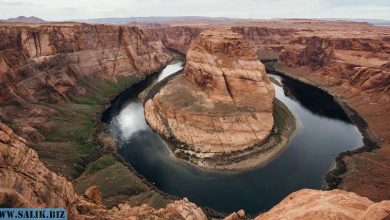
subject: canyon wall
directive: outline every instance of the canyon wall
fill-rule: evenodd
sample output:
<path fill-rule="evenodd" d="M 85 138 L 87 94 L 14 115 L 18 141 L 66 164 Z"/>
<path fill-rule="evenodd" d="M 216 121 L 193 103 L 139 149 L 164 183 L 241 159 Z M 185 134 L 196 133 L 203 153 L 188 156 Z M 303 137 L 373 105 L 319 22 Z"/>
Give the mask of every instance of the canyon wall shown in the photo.
<path fill-rule="evenodd" d="M 247 41 L 254 45 L 257 49 L 258 54 L 261 59 L 273 59 L 278 57 L 280 52 L 282 51 L 296 31 L 296 30 L 289 28 L 275 28 L 255 26 L 247 26 L 233 26 L 229 27 L 232 31 L 240 34 L 245 37 Z M 151 29 L 156 32 L 158 36 L 166 47 L 172 50 L 177 51 L 183 54 L 186 54 L 192 40 L 196 38 L 202 30 L 209 29 L 215 27 L 193 26 L 169 26 L 165 27 L 162 27 Z"/>
<path fill-rule="evenodd" d="M 171 58 L 170 54 L 161 44 L 158 38 L 151 32 L 137 27 L 95 26 L 80 24 L 66 25 L 24 26 L 1 26 L 0 62 L 1 66 L 0 71 L 2 89 L 0 95 L 2 101 L 11 99 L 23 101 L 36 102 L 42 101 L 55 102 L 65 101 L 69 93 L 81 94 L 85 93 L 85 88 L 78 84 L 77 79 L 86 75 L 92 75 L 106 79 L 114 79 L 120 75 L 133 74 L 146 75 L 162 68 Z"/>
<path fill-rule="evenodd" d="M 33 153 L 34 161 L 20 162 L 27 166 L 35 161 L 36 152 L 46 168 L 39 171 L 48 173 L 47 168 L 52 172 L 71 180 L 80 194 L 93 183 L 103 187 L 103 202 L 112 206 L 141 194 L 146 194 L 158 201 L 158 206 L 164 206 L 167 201 L 149 186 L 143 184 L 141 179 L 116 157 L 115 140 L 105 135 L 103 127 L 100 123 L 100 113 L 113 95 L 115 95 L 154 72 L 158 71 L 164 67 L 173 59 L 172 53 L 165 48 L 154 32 L 137 27 L 126 27 L 69 23 L 47 24 L 38 25 L 18 24 L 0 24 L 0 121 L 8 126 L 23 139 Z M 82 175 L 85 170 L 109 158 L 110 166 L 103 167 L 89 175 Z M 104 183 L 95 181 L 96 176 L 104 172 L 109 173 L 112 180 L 106 178 Z M 10 188 L 17 188 L 19 179 L 11 175 L 7 180 Z M 55 188 L 42 189 L 42 194 L 56 193 Z M 1 167 L 3 173 L 12 168 L 13 163 L 11 167 Z M 114 187 L 119 181 L 126 182 L 120 187 Z M 58 199 L 53 195 L 53 201 Z M 39 201 L 37 205 L 45 202 Z M 4 156 L 13 155 L 9 153 Z M 51 173 L 47 175 L 51 178 Z"/>
<path fill-rule="evenodd" d="M 154 219 L 207 219 L 203 211 L 194 204 L 185 199 L 176 201 L 160 209 L 155 209 L 147 205 L 137 206 L 132 207 L 127 204 L 122 204 L 116 208 L 108 209 L 97 202 L 100 199 L 91 200 L 86 197 L 82 197 L 76 194 L 71 183 L 61 176 L 48 170 L 39 159 L 37 153 L 26 144 L 26 140 L 18 136 L 7 126 L 0 122 L 0 175 L 1 179 L 0 184 L 0 207 L 32 207 L 36 208 L 55 207 L 64 207 L 67 211 L 68 219 L 141 219 L 145 218 Z"/>
<path fill-rule="evenodd" d="M 163 42 L 164 46 L 168 48 L 173 51 L 176 51 L 185 55 L 190 45 L 191 41 L 197 37 L 204 28 L 200 27 L 177 26 L 168 26 L 166 27 L 153 29 L 157 34 L 158 38 Z"/>
<path fill-rule="evenodd" d="M 69 102 L 70 96 L 85 95 L 92 89 L 89 80 L 95 81 L 97 85 L 98 80 L 115 81 L 120 77 L 131 76 L 137 76 L 141 78 L 164 67 L 172 57 L 153 32 L 135 27 L 128 27 L 76 24 L 46 25 L 4 25 L 0 26 L 0 99 L 2 106 L 0 113 L 0 119 L 10 121 L 12 118 L 12 126 L 24 137 L 35 142 L 44 140 L 43 132 L 50 130 L 50 123 L 44 121 L 47 116 L 55 114 L 54 110 L 41 105 L 33 105 L 39 103 L 62 103 Z"/>
<path fill-rule="evenodd" d="M 333 186 L 352 191 L 376 201 L 390 198 L 390 194 L 387 190 L 390 186 L 390 175 L 389 171 L 390 161 L 390 133 L 388 127 L 390 115 L 386 112 L 390 111 L 390 71 L 389 67 L 390 57 L 390 35 L 385 32 L 374 32 L 372 36 L 352 36 L 334 37 L 326 35 L 311 36 L 311 35 L 293 38 L 281 53 L 279 57 L 281 65 L 276 66 L 278 70 L 286 72 L 290 76 L 295 77 L 320 87 L 339 98 L 339 101 L 346 103 L 364 119 L 364 122 L 352 112 L 348 113 L 354 122 L 358 124 L 365 136 L 365 146 L 370 152 L 345 153 L 338 157 L 339 166 L 327 178 Z M 379 146 L 379 149 L 374 149 Z"/>

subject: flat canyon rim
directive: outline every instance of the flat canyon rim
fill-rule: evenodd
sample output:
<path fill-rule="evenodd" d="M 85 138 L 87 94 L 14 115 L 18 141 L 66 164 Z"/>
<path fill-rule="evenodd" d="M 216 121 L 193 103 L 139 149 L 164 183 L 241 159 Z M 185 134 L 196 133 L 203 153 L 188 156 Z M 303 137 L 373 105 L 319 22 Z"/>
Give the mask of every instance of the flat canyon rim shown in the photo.
<path fill-rule="evenodd" d="M 334 159 L 342 152 L 363 146 L 362 136 L 356 127 L 349 120 L 347 116 L 331 96 L 318 89 L 282 75 L 269 74 L 273 79 L 277 98 L 282 102 L 292 111 L 298 122 L 297 132 L 283 152 L 263 167 L 259 167 L 237 173 L 215 172 L 202 170 L 190 165 L 173 159 L 163 139 L 149 128 L 145 122 L 143 112 L 143 107 L 136 94 L 127 100 L 121 100 L 122 104 L 113 102 L 113 106 L 123 106 L 115 110 L 109 126 L 113 135 L 120 139 L 119 153 L 133 166 L 135 170 L 163 192 L 180 197 L 186 197 L 200 205 L 212 208 L 219 211 L 228 213 L 242 208 L 252 215 L 260 211 L 269 209 L 290 193 L 302 188 L 312 188 L 319 189 L 327 187 L 323 178 L 334 165 Z M 177 63 L 168 66 L 161 74 L 166 76 L 177 71 L 181 63 Z M 167 73 L 170 68 L 173 72 Z"/>

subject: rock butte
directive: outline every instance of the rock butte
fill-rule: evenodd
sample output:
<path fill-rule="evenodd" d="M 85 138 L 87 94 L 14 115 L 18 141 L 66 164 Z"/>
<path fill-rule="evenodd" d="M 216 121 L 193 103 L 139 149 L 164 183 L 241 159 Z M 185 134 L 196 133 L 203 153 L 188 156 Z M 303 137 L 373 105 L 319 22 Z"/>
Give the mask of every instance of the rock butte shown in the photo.
<path fill-rule="evenodd" d="M 255 50 L 242 36 L 227 29 L 220 29 L 216 30 L 204 30 L 191 44 L 186 59 L 184 74 L 180 74 L 169 80 L 164 87 L 145 103 L 145 112 L 146 120 L 153 129 L 167 138 L 173 138 L 185 143 L 194 151 L 207 152 L 231 152 L 244 149 L 263 142 L 271 132 L 274 123 L 273 116 L 273 108 L 274 92 L 273 87 L 265 71 L 264 65 L 260 62 Z"/>

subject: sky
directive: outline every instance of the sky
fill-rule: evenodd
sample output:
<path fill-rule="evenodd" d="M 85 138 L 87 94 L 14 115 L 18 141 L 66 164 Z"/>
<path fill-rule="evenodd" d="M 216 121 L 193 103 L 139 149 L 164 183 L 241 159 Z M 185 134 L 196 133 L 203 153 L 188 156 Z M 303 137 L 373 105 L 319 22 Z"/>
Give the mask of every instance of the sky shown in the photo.
<path fill-rule="evenodd" d="M 136 17 L 159 16 L 202 16 L 217 17 L 250 18 L 268 19 L 275 18 L 350 18 L 381 19 L 390 20 L 390 0 L 0 0 L 0 19 L 21 16 L 34 16 L 51 21 L 56 21 L 76 19 L 102 18 L 109 17 Z"/>

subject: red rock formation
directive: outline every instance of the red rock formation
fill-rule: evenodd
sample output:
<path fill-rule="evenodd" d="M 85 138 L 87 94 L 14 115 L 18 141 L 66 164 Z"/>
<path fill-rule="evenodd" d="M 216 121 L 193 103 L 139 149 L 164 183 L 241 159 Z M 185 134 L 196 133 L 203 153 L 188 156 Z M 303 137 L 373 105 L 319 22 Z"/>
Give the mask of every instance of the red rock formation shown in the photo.
<path fill-rule="evenodd" d="M 9 18 L 5 20 L 0 20 L 0 22 L 5 21 L 3 22 L 18 23 L 44 23 L 48 22 L 44 20 L 34 16 L 27 17 L 25 16 L 20 16 L 13 18 Z"/>
<path fill-rule="evenodd" d="M 114 81 L 121 76 L 134 76 L 143 77 L 164 67 L 172 58 L 171 54 L 165 48 L 153 32 L 136 27 L 128 27 L 76 24 L 49 24 L 45 25 L 0 25 L 0 101 L 7 103 L 3 108 L 6 112 L 0 112 L 0 119 L 7 120 L 13 119 L 18 133 L 35 142 L 43 140 L 42 132 L 50 129 L 50 123 L 46 121 L 47 117 L 55 112 L 46 107 L 30 104 L 41 102 L 49 103 L 68 102 L 70 95 L 84 95 L 92 85 L 85 83 L 86 79 Z"/>
<path fill-rule="evenodd" d="M 42 163 L 39 159 L 37 153 L 33 150 L 26 146 L 26 141 L 22 138 L 14 134 L 13 130 L 0 122 L 0 207 L 63 207 L 67 209 L 68 216 L 73 219 L 77 215 L 76 204 L 78 198 L 73 189 L 72 184 L 63 177 L 49 171 Z"/>
<path fill-rule="evenodd" d="M 242 36 L 227 30 L 217 30 L 215 31 L 203 31 L 197 39 L 193 41 L 187 54 L 186 65 L 183 75 L 179 75 L 170 81 L 151 99 L 145 103 L 145 112 L 146 118 L 152 128 L 167 138 L 174 138 L 189 145 L 192 150 L 203 152 L 230 152 L 247 148 L 260 143 L 269 135 L 273 127 L 273 119 L 272 110 L 274 95 L 274 90 L 265 72 L 264 66 L 259 61 L 255 50 L 244 40 Z"/>
<path fill-rule="evenodd" d="M 169 26 L 165 27 L 153 29 L 161 40 L 165 47 L 169 48 L 171 50 L 179 52 L 183 54 L 186 54 L 189 46 L 192 40 L 196 38 L 204 28 L 199 27 L 177 26 Z"/>
<path fill-rule="evenodd" d="M 0 122 L 0 207 L 61 207 L 66 208 L 68 219 L 126 219 L 133 218 L 142 219 L 146 218 L 153 219 L 198 219 L 202 220 L 207 218 L 201 209 L 186 199 L 176 201 L 168 205 L 164 208 L 157 210 L 147 205 L 134 207 L 124 204 L 110 210 L 101 205 L 101 193 L 96 187 L 92 187 L 86 191 L 87 201 L 77 195 L 74 191 L 71 183 L 64 178 L 48 170 L 39 159 L 35 151 L 28 147 L 24 139 L 14 134 L 13 130 Z"/>
<path fill-rule="evenodd" d="M 341 220 L 347 220 L 351 219 L 362 220 L 380 220 L 390 218 L 390 201 L 384 201 L 379 203 L 375 203 L 364 197 L 358 196 L 357 194 L 339 190 L 323 191 L 304 189 L 293 193 L 288 196 L 277 205 L 272 208 L 271 210 L 256 217 L 255 220 L 268 220 L 289 219 L 293 220 L 297 219 L 325 219 L 330 220 L 334 219 Z"/>
<path fill-rule="evenodd" d="M 231 30 L 244 36 L 246 40 L 255 45 L 259 56 L 264 59 L 277 58 L 282 49 L 287 45 L 296 30 L 289 28 L 276 28 L 253 26 L 236 26 L 232 25 Z M 196 38 L 205 27 L 199 26 L 166 26 L 153 29 L 166 47 L 174 51 L 177 51 L 183 54 L 186 54 L 191 41 Z"/>
<path fill-rule="evenodd" d="M 390 115 L 386 113 L 390 111 L 390 72 L 387 66 L 390 60 L 390 42 L 385 33 L 373 32 L 374 36 L 365 37 L 329 36 L 300 37 L 291 41 L 280 56 L 281 63 L 285 66 L 284 71 L 288 74 L 324 88 L 334 95 L 342 98 L 352 108 L 366 120 L 367 124 L 355 118 L 355 122 L 359 124 L 363 130 L 366 129 L 366 136 L 377 139 L 378 144 L 366 140 L 366 145 L 370 148 L 379 144 L 381 148 L 372 152 L 362 152 L 358 154 L 345 154 L 339 161 L 345 163 L 347 173 L 339 174 L 338 178 L 343 178 L 339 187 L 366 196 L 375 201 L 386 199 L 390 198 L 390 192 L 386 189 L 390 188 L 390 174 L 388 170 L 390 166 L 390 131 L 388 127 Z"/>
<path fill-rule="evenodd" d="M 146 75 L 163 67 L 171 58 L 158 39 L 152 32 L 135 27 L 123 27 L 96 25 L 73 24 L 71 25 L 45 25 L 36 27 L 32 26 L 0 26 L 1 39 L 0 52 L 1 100 L 18 99 L 35 102 L 40 101 L 58 102 L 66 100 L 69 93 L 83 94 L 86 89 L 79 86 L 77 80 L 83 76 L 92 75 L 106 79 L 114 79 L 118 76 L 132 74 Z"/>
<path fill-rule="evenodd" d="M 290 28 L 275 28 L 265 27 L 251 26 L 247 27 L 239 26 L 231 27 L 233 31 L 242 35 L 249 41 L 256 46 L 258 54 L 261 59 L 270 59 L 277 58 L 279 54 L 284 47 L 288 43 L 290 39 L 297 30 Z"/>

